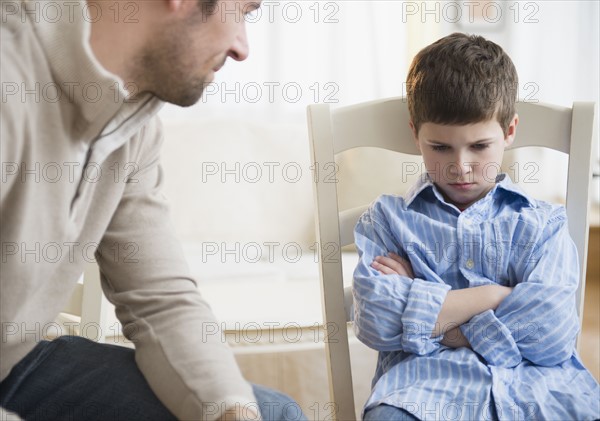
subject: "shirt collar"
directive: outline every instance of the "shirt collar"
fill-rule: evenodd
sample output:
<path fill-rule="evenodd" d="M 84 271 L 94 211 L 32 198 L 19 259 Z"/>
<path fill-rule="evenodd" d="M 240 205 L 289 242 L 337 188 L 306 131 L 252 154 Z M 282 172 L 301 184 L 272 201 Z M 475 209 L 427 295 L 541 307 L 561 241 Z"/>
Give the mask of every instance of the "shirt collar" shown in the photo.
<path fill-rule="evenodd" d="M 499 191 L 503 191 L 507 193 L 516 195 L 524 199 L 531 206 L 537 206 L 537 201 L 527 194 L 517 185 L 513 183 L 509 175 L 505 173 L 501 173 L 497 176 L 495 185 L 486 196 L 487 197 L 495 196 Z M 431 190 L 437 199 L 442 203 L 446 203 L 443 197 L 427 173 L 423 173 L 419 178 L 415 184 L 406 192 L 405 201 L 406 207 L 410 207 L 416 198 L 422 195 L 423 192 Z"/>
<path fill-rule="evenodd" d="M 427 173 L 422 173 L 419 177 L 416 183 L 412 185 L 410 189 L 407 192 L 405 196 L 405 203 L 408 208 L 413 202 L 424 190 L 434 188 L 434 184 L 433 182 Z M 436 192 L 437 194 L 437 189 L 434 189 Z"/>
<path fill-rule="evenodd" d="M 121 78 L 105 69 L 97 60 L 90 46 L 91 24 L 88 16 L 95 12 L 89 8 L 85 0 L 76 1 L 55 3 L 55 7 L 61 8 L 58 19 L 31 19 L 35 31 L 44 50 L 55 81 L 59 86 L 70 103 L 74 104 L 80 111 L 83 118 L 88 122 L 107 123 L 115 117 L 121 110 L 124 114 L 131 115 L 144 104 L 148 102 L 149 98 L 144 97 L 130 103 L 124 102 L 128 94 L 124 87 L 124 83 Z M 21 4 L 33 17 L 43 9 L 45 1 L 26 0 Z M 157 106 L 162 105 L 162 101 L 152 97 Z"/>
<path fill-rule="evenodd" d="M 496 179 L 496 185 L 492 191 L 493 192 L 499 189 L 504 191 L 508 193 L 514 194 L 522 198 L 530 205 L 537 208 L 537 201 L 532 197 L 526 193 L 516 184 L 514 184 L 509 175 L 505 173 L 500 173 Z"/>

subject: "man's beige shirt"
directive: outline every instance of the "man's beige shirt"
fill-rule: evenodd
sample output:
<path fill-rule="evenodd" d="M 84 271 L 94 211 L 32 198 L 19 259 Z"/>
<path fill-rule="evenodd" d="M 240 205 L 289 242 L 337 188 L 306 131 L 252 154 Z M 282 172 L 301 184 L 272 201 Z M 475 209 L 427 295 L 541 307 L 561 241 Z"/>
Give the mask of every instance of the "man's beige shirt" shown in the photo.
<path fill-rule="evenodd" d="M 251 387 L 242 377 L 229 348 L 214 330 L 218 326 L 209 307 L 198 292 L 170 223 L 167 204 L 161 192 L 163 175 L 158 158 L 162 140 L 160 124 L 156 114 L 162 103 L 148 94 L 128 103 L 122 81 L 102 68 L 94 57 L 89 45 L 90 23 L 82 12 L 86 2 L 55 2 L 63 10 L 60 19 L 43 14 L 39 4 L 28 1 L 17 10 L 3 8 L 1 28 L 1 49 L 0 72 L 2 91 L 0 120 L 2 179 L 0 194 L 1 286 L 1 318 L 0 379 L 4 379 L 14 365 L 32 349 L 65 305 L 87 261 L 96 257 L 101 270 L 102 288 L 114 306 L 125 333 L 135 344 L 137 364 L 158 397 L 179 419 L 217 419 L 223 409 L 255 401 Z M 27 14 L 21 7 L 31 8 Z"/>

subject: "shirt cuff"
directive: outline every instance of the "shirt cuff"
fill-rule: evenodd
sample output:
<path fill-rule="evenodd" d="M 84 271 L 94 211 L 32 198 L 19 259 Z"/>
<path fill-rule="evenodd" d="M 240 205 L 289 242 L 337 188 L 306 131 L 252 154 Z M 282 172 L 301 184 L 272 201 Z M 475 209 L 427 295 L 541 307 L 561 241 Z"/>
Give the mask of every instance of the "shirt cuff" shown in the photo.
<path fill-rule="evenodd" d="M 522 357 L 517 345 L 510 331 L 496 316 L 492 310 L 488 310 L 475 316 L 467 323 L 460 326 L 461 330 L 469 342 L 473 350 L 483 357 L 489 365 L 511 368 L 522 362 Z"/>
<path fill-rule="evenodd" d="M 435 338 L 431 338 L 432 333 L 447 292 L 452 288 L 449 285 L 431 282 L 419 279 L 414 279 L 411 285 L 411 288 L 407 298 L 407 303 L 401 319 L 403 332 L 401 342 L 402 349 L 406 352 L 421 355 L 429 354 L 440 347 L 439 343 L 443 336 L 439 336 Z"/>

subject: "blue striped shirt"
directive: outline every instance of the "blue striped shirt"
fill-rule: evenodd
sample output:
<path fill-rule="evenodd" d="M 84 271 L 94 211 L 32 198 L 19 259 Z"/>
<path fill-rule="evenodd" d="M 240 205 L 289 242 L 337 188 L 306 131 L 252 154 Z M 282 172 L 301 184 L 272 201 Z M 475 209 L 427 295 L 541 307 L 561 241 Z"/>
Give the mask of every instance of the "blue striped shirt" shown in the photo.
<path fill-rule="evenodd" d="M 366 404 L 365 410 L 383 403 L 402 408 L 421 419 L 434 420 L 480 420 L 503 419 L 591 420 L 600 418 L 600 389 L 595 379 L 583 366 L 574 348 L 579 326 L 575 305 L 575 294 L 579 279 L 576 248 L 569 235 L 564 207 L 535 200 L 524 193 L 503 173 L 489 194 L 462 212 L 447 202 L 427 176 L 421 178 L 405 197 L 384 195 L 377 199 L 361 217 L 355 229 L 355 240 L 360 257 L 354 276 L 355 330 L 357 337 L 368 346 L 380 351 L 371 395 Z M 515 287 L 495 311 L 489 310 L 474 317 L 460 328 L 473 348 L 449 348 L 440 343 L 442 337 L 430 337 L 448 290 L 494 284 Z M 370 266 L 376 256 L 384 256 L 393 251 L 410 261 L 415 278 L 381 274 Z"/>

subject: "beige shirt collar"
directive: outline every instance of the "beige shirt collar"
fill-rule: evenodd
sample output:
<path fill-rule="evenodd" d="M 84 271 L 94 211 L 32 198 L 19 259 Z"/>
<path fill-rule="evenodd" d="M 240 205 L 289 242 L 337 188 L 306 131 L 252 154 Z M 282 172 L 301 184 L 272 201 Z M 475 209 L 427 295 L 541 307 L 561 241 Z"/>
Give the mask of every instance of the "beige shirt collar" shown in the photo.
<path fill-rule="evenodd" d="M 27 0 L 22 3 L 34 25 L 35 31 L 46 53 L 55 80 L 69 100 L 79 108 L 84 119 L 89 122 L 108 122 L 116 118 L 117 120 L 131 117 L 142 105 L 147 106 L 152 95 L 141 96 L 134 102 L 126 103 L 127 92 L 124 88 L 124 83 L 121 78 L 105 69 L 97 60 L 90 46 L 91 22 L 97 18 L 99 11 L 88 5 L 86 1 L 52 2 L 52 10 L 48 10 L 47 1 L 37 1 Z M 157 99 L 152 97 L 151 102 L 158 102 L 156 109 L 163 103 Z"/>

